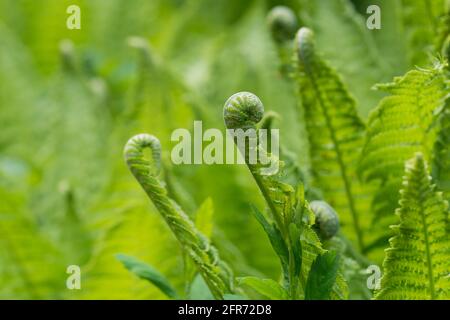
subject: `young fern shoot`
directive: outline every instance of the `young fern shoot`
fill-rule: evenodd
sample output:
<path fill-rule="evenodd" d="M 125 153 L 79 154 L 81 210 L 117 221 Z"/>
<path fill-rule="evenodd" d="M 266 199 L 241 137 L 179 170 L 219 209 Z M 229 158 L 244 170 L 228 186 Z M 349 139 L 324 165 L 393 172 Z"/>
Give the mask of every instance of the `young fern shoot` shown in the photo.
<path fill-rule="evenodd" d="M 189 218 L 175 202 L 167 196 L 167 192 L 163 184 L 158 177 L 161 164 L 161 146 L 159 140 L 154 136 L 147 134 L 140 134 L 131 138 L 127 143 L 124 150 L 124 154 L 126 162 L 130 170 L 162 216 L 183 248 L 192 259 L 209 288 L 216 299 L 223 299 L 224 294 L 229 293 L 233 290 L 233 277 L 231 272 L 227 265 L 221 261 L 216 248 L 211 245 L 206 237 L 197 230 L 194 224 Z M 152 153 L 152 160 L 145 159 L 144 152 L 144 148 L 149 148 Z"/>
<path fill-rule="evenodd" d="M 390 239 L 390 248 L 386 250 L 386 255 L 383 265 L 385 274 L 381 280 L 381 290 L 376 294 L 376 299 L 450 299 L 450 239 L 446 227 L 448 216 L 448 202 L 443 199 L 441 192 L 437 192 L 435 187 L 432 183 L 425 160 L 423 155 L 419 153 L 406 164 L 406 174 L 403 180 L 403 188 L 401 192 L 400 208 L 396 210 L 400 220 L 400 225 L 394 226 L 395 236 Z"/>
<path fill-rule="evenodd" d="M 248 157 L 250 149 L 256 147 L 260 156 L 272 157 L 272 161 L 280 161 L 272 156 L 259 144 L 252 143 L 250 139 L 257 139 L 258 134 L 249 134 L 247 143 L 244 150 L 239 150 L 244 156 L 245 161 L 267 204 L 274 223 L 269 222 L 258 210 L 254 208 L 256 218 L 261 224 L 268 235 L 274 249 L 280 258 L 283 272 L 284 287 L 290 299 L 307 298 L 306 292 L 307 280 L 318 270 L 311 270 L 314 260 L 327 252 L 322 247 L 318 237 L 311 227 L 310 223 L 313 215 L 304 197 L 302 186 L 298 186 L 296 191 L 291 185 L 281 182 L 280 173 L 273 175 L 266 175 L 262 173 L 263 165 L 259 162 L 252 164 Z M 243 134 L 249 130 L 256 130 L 256 126 L 263 118 L 264 108 L 262 103 L 256 95 L 248 92 L 241 92 L 233 95 L 226 102 L 224 106 L 224 120 L 227 128 L 241 130 Z M 347 286 L 338 272 L 331 274 L 331 285 L 322 297 L 343 299 L 347 293 Z M 271 283 L 268 279 L 263 282 L 259 281 L 259 285 Z M 338 263 L 335 259 L 333 263 Z"/>
<path fill-rule="evenodd" d="M 313 183 L 322 189 L 325 198 L 331 205 L 338 212 L 344 233 L 357 244 L 360 251 L 364 251 L 366 244 L 366 231 L 368 226 L 370 197 L 368 192 L 359 182 L 355 168 L 358 160 L 359 151 L 362 149 L 365 126 L 357 113 L 355 102 L 336 73 L 316 52 L 313 32 L 307 28 L 301 28 L 296 35 L 295 44 L 297 63 L 297 79 L 299 87 L 299 92 L 305 117 L 307 131 L 309 136 L 312 167 Z"/>

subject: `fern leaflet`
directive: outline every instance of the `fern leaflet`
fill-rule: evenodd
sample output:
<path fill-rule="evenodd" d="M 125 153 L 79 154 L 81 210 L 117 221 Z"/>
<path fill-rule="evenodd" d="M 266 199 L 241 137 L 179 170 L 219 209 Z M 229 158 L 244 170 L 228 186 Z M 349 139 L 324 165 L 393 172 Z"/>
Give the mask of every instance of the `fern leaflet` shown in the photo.
<path fill-rule="evenodd" d="M 442 198 L 442 194 L 436 191 L 429 175 L 427 165 L 423 155 L 418 154 L 406 164 L 406 174 L 403 180 L 403 188 L 401 192 L 400 208 L 396 212 L 400 219 L 400 224 L 393 227 L 396 235 L 390 239 L 390 248 L 386 250 L 386 256 L 383 264 L 384 270 L 384 275 L 381 281 L 381 289 L 376 296 L 376 299 L 450 299 L 450 242 L 449 235 L 446 231 L 446 224 L 448 216 L 448 203 Z"/>

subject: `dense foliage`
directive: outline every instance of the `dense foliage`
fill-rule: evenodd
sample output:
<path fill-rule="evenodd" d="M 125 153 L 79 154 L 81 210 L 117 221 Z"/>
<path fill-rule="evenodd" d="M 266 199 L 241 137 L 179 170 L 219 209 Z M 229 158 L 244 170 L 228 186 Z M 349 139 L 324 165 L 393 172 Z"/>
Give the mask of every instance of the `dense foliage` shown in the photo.
<path fill-rule="evenodd" d="M 0 0 L 0 269 L 0 299 L 364 299 L 450 299 L 450 67 L 450 1 L 442 0 L 265 0 L 149 0 Z M 257 145 L 258 152 L 280 165 L 281 170 L 275 175 L 263 174 L 264 165 L 245 160 L 243 165 L 174 165 L 170 159 L 172 131 L 181 127 L 192 131 L 194 120 L 203 120 L 203 128 L 280 129 L 280 157 Z M 66 29 L 66 8 L 74 3 L 81 8 L 81 30 Z M 366 8 L 374 3 L 382 9 L 381 30 L 368 30 Z M 81 289 L 67 289 L 68 266 L 81 266 Z M 380 286 L 369 286 L 367 270 L 374 266 L 382 269 Z"/>

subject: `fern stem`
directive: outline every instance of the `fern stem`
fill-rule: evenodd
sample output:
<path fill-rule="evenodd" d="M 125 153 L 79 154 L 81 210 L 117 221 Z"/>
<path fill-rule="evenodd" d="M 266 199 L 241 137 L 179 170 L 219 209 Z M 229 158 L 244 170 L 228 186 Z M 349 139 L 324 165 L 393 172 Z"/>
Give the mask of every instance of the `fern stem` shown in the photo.
<path fill-rule="evenodd" d="M 209 242 L 207 238 L 199 232 L 193 223 L 189 218 L 175 202 L 167 196 L 167 191 L 157 177 L 159 173 L 161 153 L 161 148 L 159 140 L 155 137 L 147 134 L 141 134 L 133 137 L 128 141 L 125 147 L 124 152 L 126 162 L 130 170 L 163 217 L 177 239 L 181 243 L 182 247 L 193 260 L 202 276 L 216 299 L 223 299 L 224 293 L 231 292 L 232 282 L 232 277 L 228 270 L 220 259 L 216 250 Z M 144 148 L 150 148 L 152 152 L 153 166 L 149 160 L 144 158 L 143 152 Z"/>
<path fill-rule="evenodd" d="M 304 51 L 304 46 L 299 46 L 298 52 L 304 63 L 306 72 L 310 78 L 314 92 L 324 116 L 327 127 L 335 150 L 341 174 L 344 184 L 346 196 L 351 214 L 354 228 L 358 244 L 360 251 L 364 250 L 364 244 L 362 232 L 360 227 L 359 218 L 355 208 L 355 206 L 352 195 L 351 184 L 347 175 L 346 168 L 343 161 L 343 157 L 339 145 L 338 140 L 335 134 L 331 119 L 321 95 L 315 76 L 309 66 L 307 53 L 306 55 Z"/>
<path fill-rule="evenodd" d="M 427 15 L 430 21 L 433 31 L 434 35 L 438 34 L 437 33 L 437 26 L 434 15 L 432 10 L 432 6 L 430 2 L 430 0 L 424 0 L 425 2 L 425 4 Z"/>

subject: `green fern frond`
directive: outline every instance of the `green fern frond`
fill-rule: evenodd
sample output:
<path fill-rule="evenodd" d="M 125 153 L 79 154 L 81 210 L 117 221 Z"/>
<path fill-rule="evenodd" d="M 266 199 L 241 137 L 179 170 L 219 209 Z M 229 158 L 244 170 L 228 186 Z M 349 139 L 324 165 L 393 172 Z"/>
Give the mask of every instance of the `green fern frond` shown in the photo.
<path fill-rule="evenodd" d="M 439 19 L 445 12 L 445 0 L 401 0 L 402 11 L 402 22 L 405 30 L 407 30 L 406 36 L 408 40 L 410 65 L 422 65 L 427 62 L 429 53 L 433 51 L 434 39 L 437 39 L 439 35 Z"/>
<path fill-rule="evenodd" d="M 450 100 L 448 100 L 445 108 L 439 118 L 439 131 L 437 136 L 436 143 L 434 148 L 433 161 L 433 176 L 440 190 L 444 191 L 444 196 L 446 200 L 450 201 Z"/>
<path fill-rule="evenodd" d="M 377 88 L 387 91 L 390 95 L 382 100 L 370 115 L 369 119 L 366 139 L 360 168 L 367 180 L 378 179 L 386 180 L 392 177 L 398 177 L 403 168 L 404 162 L 412 157 L 415 152 L 422 152 L 426 160 L 429 161 L 435 138 L 435 130 L 431 130 L 435 119 L 434 113 L 443 106 L 447 92 L 444 82 L 443 71 L 443 64 L 437 64 L 434 68 L 409 71 L 405 76 L 396 78 L 393 83 L 377 86 Z"/>
<path fill-rule="evenodd" d="M 362 149 L 365 125 L 359 117 L 356 110 L 355 104 L 336 72 L 318 56 L 314 47 L 313 32 L 306 28 L 301 28 L 298 33 L 296 39 L 296 45 L 298 64 L 298 76 L 299 90 L 305 115 L 306 125 L 310 142 L 310 152 L 312 165 L 313 183 L 322 189 L 325 198 L 339 214 L 344 232 L 357 243 L 360 250 L 365 248 L 364 231 L 367 226 L 370 198 L 358 181 L 355 168 L 358 160 L 358 151 Z"/>
<path fill-rule="evenodd" d="M 447 0 L 444 14 L 440 17 L 439 21 L 438 32 L 438 36 L 437 38 L 435 47 L 438 52 L 444 49 L 446 41 L 450 36 L 450 1 Z"/>
<path fill-rule="evenodd" d="M 213 294 L 218 299 L 222 299 L 225 293 L 229 293 L 232 289 L 233 278 L 229 269 L 220 259 L 217 251 L 209 242 L 207 238 L 198 231 L 193 223 L 177 204 L 172 200 L 168 198 L 166 189 L 158 178 L 161 158 L 161 147 L 158 139 L 153 136 L 146 134 L 141 134 L 131 138 L 127 143 L 124 150 L 125 158 L 130 170 L 161 214 L 182 246 L 193 260 L 202 276 Z M 150 148 L 152 152 L 152 162 L 146 159 L 143 152 L 145 148 Z"/>
<path fill-rule="evenodd" d="M 82 291 L 74 292 L 76 299 L 162 299 L 166 298 L 156 287 L 135 277 L 128 271 L 115 259 L 115 255 L 120 252 L 126 252 L 143 260 L 150 262 L 166 275 L 180 292 L 183 288 L 183 266 L 180 247 L 167 226 L 154 209 L 149 215 L 149 206 L 145 198 L 136 193 L 136 185 L 128 171 L 123 170 L 129 179 L 116 179 L 113 188 L 107 190 L 99 205 L 92 214 L 96 217 L 95 223 L 90 227 L 99 234 L 96 240 L 94 254 L 86 265 L 82 267 L 83 273 Z M 126 203 L 122 199 L 127 199 Z"/>
<path fill-rule="evenodd" d="M 259 163 L 255 164 L 250 163 L 248 157 L 251 150 L 246 146 L 244 159 L 266 202 L 271 216 L 275 223 L 271 226 L 260 213 L 257 217 L 270 237 L 275 250 L 279 254 L 283 269 L 285 285 L 289 290 L 291 299 L 295 299 L 297 295 L 297 286 L 301 283 L 299 296 L 304 298 L 304 288 L 313 263 L 317 256 L 326 252 L 317 235 L 312 229 L 310 223 L 306 223 L 303 219 L 313 214 L 304 198 L 303 190 L 300 186 L 297 191 L 290 185 L 283 182 L 281 178 L 284 164 L 273 155 L 269 153 L 258 144 L 256 144 L 259 154 L 264 153 L 273 161 L 277 162 L 280 167 L 278 172 L 270 175 L 262 173 L 263 166 Z M 264 107 L 258 96 L 248 92 L 241 92 L 235 94 L 228 99 L 224 106 L 224 120 L 228 129 L 236 129 L 249 130 L 256 129 L 256 124 L 263 119 Z M 336 278 L 331 295 L 331 299 L 344 299 L 348 293 L 345 281 L 339 272 Z M 300 263 L 300 270 L 292 271 L 299 267 Z M 300 250 L 302 255 L 297 256 Z M 269 233 L 275 233 L 272 237 Z"/>
<path fill-rule="evenodd" d="M 448 217 L 448 204 L 432 183 L 424 157 L 419 153 L 406 164 L 406 174 L 403 180 L 403 188 L 401 192 L 400 208 L 396 212 L 400 219 L 400 224 L 393 227 L 396 235 L 390 239 L 390 248 L 386 250 L 386 256 L 383 264 L 384 274 L 381 280 L 381 290 L 376 294 L 376 299 L 450 299 L 450 242 L 449 235 L 446 231 L 446 225 Z"/>

